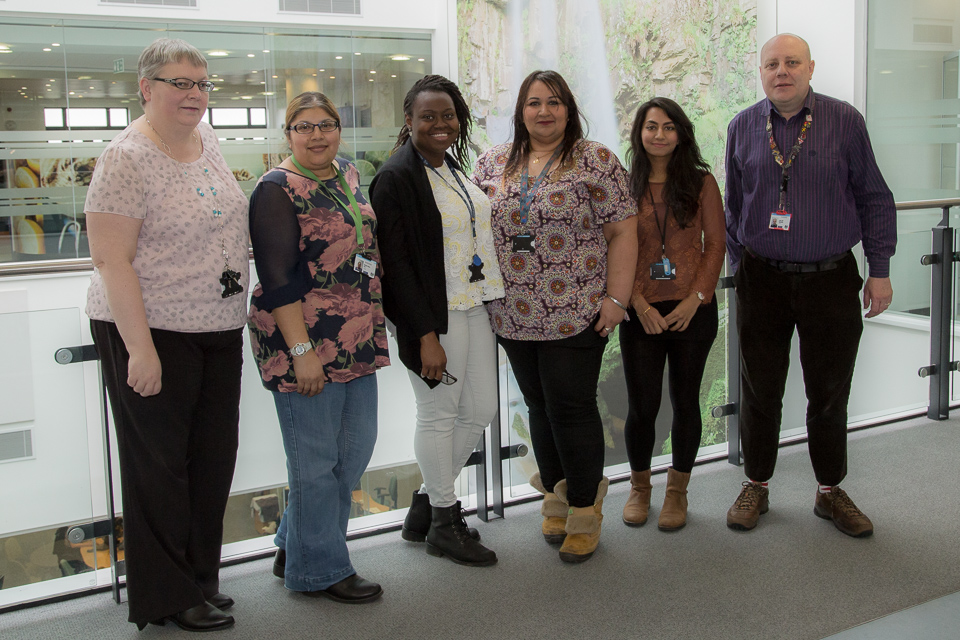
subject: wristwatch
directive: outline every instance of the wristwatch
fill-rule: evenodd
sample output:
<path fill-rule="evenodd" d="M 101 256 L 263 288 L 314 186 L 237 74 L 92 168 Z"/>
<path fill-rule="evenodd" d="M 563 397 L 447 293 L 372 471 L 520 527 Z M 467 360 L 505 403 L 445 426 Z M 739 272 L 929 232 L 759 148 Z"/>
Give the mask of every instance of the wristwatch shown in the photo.
<path fill-rule="evenodd" d="M 705 300 L 705 297 L 703 293 L 699 291 L 697 291 L 695 292 L 698 298 L 701 302 Z"/>
<path fill-rule="evenodd" d="M 313 346 L 309 343 L 297 343 L 290 348 L 291 354 L 296 357 L 305 355 Z"/>

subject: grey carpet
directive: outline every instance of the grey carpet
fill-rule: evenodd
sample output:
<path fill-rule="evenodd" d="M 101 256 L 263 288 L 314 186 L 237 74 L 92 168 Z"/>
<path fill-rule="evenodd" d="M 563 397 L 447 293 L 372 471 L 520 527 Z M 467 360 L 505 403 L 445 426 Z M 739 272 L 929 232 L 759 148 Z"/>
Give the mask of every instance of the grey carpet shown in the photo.
<path fill-rule="evenodd" d="M 422 546 L 401 541 L 398 532 L 351 542 L 352 557 L 360 574 L 383 583 L 386 595 L 377 603 L 351 607 L 287 592 L 271 574 L 269 559 L 246 563 L 222 570 L 222 590 L 236 598 L 236 628 L 218 633 L 217 638 L 330 638 L 340 640 L 387 638 L 521 638 L 525 640 L 663 638 L 818 639 L 890 613 L 960 590 L 960 557 L 956 546 L 960 496 L 956 466 L 960 443 L 960 421 L 936 423 L 922 419 L 850 434 L 850 474 L 843 486 L 874 522 L 878 533 L 867 539 L 851 539 L 812 513 L 815 485 L 805 443 L 781 449 L 779 467 L 771 485 L 771 510 L 752 533 L 733 532 L 725 527 L 725 512 L 739 491 L 743 471 L 722 461 L 695 468 L 691 483 L 688 527 L 676 533 L 660 533 L 655 524 L 666 476 L 655 475 L 651 522 L 640 528 L 626 528 L 618 518 L 629 487 L 617 483 L 604 503 L 605 522 L 599 551 L 583 565 L 565 565 L 541 538 L 537 503 L 508 508 L 506 519 L 479 526 L 485 542 L 499 553 L 500 563 L 493 568 L 466 568 L 425 554 Z M 150 627 L 140 634 L 126 620 L 126 605 L 116 606 L 105 593 L 69 601 L 0 615 L 0 638 L 163 638 L 178 633 L 173 627 Z"/>

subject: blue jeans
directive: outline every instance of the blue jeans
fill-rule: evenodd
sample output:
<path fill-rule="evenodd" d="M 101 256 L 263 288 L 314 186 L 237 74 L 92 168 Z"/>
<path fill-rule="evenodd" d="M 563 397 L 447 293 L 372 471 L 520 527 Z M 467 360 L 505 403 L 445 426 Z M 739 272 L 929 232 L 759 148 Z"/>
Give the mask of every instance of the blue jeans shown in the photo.
<path fill-rule="evenodd" d="M 297 591 L 322 590 L 356 573 L 350 561 L 346 540 L 347 527 L 351 509 L 351 493 L 361 478 L 371 457 L 377 437 L 377 377 L 373 374 L 344 383 L 327 382 L 321 393 L 310 398 L 295 392 L 273 392 L 287 459 L 289 499 L 274 542 L 286 552 L 285 587 Z"/>

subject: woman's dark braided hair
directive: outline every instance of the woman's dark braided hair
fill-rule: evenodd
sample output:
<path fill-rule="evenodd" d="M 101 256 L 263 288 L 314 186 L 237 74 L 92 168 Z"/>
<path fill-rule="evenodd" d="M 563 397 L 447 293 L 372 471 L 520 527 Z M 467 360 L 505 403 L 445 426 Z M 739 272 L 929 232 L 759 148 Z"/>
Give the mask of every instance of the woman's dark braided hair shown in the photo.
<path fill-rule="evenodd" d="M 703 158 L 695 138 L 694 126 L 681 107 L 673 100 L 663 97 L 655 97 L 639 107 L 631 131 L 629 156 L 632 157 L 629 176 L 630 192 L 639 205 L 647 195 L 651 165 L 642 142 L 642 134 L 648 111 L 652 108 L 660 108 L 673 123 L 678 136 L 678 143 L 667 165 L 667 179 L 663 188 L 662 197 L 669 213 L 673 214 L 681 228 L 687 227 L 698 211 L 700 194 L 706 173 L 711 169 Z"/>
<path fill-rule="evenodd" d="M 427 75 L 415 83 L 405 96 L 403 103 L 403 112 L 405 116 L 413 118 L 413 105 L 419 95 L 425 92 L 436 92 L 448 94 L 453 102 L 457 118 L 459 122 L 459 131 L 457 139 L 451 149 L 453 155 L 461 170 L 468 165 L 469 157 L 469 151 L 468 147 L 471 127 L 473 123 L 469 108 L 456 84 L 441 75 Z M 399 133 L 393 151 L 399 149 L 411 136 L 411 128 L 404 124 Z"/>

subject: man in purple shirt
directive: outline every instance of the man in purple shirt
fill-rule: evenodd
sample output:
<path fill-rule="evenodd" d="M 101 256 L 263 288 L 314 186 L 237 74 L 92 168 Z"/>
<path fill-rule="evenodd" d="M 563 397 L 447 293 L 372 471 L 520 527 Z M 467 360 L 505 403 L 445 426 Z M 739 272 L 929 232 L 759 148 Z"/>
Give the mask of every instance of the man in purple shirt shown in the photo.
<path fill-rule="evenodd" d="M 793 332 L 797 330 L 808 405 L 806 419 L 810 457 L 819 486 L 813 511 L 821 518 L 831 519 L 839 531 L 855 537 L 871 536 L 874 526 L 838 485 L 846 474 L 847 405 L 862 327 L 859 291 L 868 318 L 882 313 L 893 299 L 888 266 L 896 244 L 896 214 L 893 196 L 878 169 L 862 116 L 849 104 L 814 92 L 809 85 L 815 67 L 807 43 L 797 36 L 781 33 L 761 48 L 761 79 L 766 98 L 738 114 L 729 124 L 726 157 L 726 212 L 727 246 L 736 287 L 741 358 L 741 435 L 747 482 L 726 517 L 729 528 L 752 530 L 769 507 L 768 483 L 776 464 L 782 407 Z M 850 248 L 862 242 L 870 273 L 865 286 Z"/>

